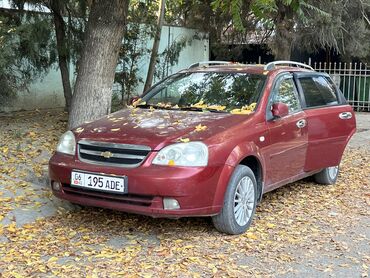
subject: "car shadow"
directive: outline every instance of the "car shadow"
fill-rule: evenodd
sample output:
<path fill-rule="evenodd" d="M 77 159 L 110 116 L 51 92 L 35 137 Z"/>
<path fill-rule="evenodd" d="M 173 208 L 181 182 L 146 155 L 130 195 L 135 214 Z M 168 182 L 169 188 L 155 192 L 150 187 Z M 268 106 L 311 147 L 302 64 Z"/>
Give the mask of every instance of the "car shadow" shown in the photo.
<path fill-rule="evenodd" d="M 90 230 L 95 230 L 102 234 L 114 234 L 118 236 L 124 236 L 131 235 L 144 237 L 150 235 L 159 238 L 165 235 L 169 239 L 176 239 L 184 237 L 194 237 L 207 235 L 217 237 L 225 234 L 220 234 L 213 226 L 211 217 L 191 217 L 175 219 L 161 218 L 154 218 L 147 216 L 128 213 L 93 207 L 81 207 L 81 209 L 71 213 L 71 217 L 64 220 L 69 222 L 68 225 L 77 227 L 82 225 Z M 313 182 L 312 178 L 306 178 L 306 179 L 286 185 L 264 194 L 262 201 L 257 207 L 256 215 L 251 227 L 255 226 L 260 221 L 273 216 L 281 209 L 281 204 L 285 202 L 290 203 L 294 202 L 294 198 L 301 198 L 302 191 L 307 192 L 313 187 L 322 187 Z"/>

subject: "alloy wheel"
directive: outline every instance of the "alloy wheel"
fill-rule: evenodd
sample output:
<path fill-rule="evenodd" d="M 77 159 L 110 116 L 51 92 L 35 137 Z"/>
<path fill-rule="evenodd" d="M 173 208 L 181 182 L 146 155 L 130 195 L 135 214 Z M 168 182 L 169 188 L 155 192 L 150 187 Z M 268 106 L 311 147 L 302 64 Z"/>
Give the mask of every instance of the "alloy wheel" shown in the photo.
<path fill-rule="evenodd" d="M 234 200 L 234 214 L 236 222 L 239 226 L 243 226 L 247 224 L 250 219 L 252 215 L 255 201 L 255 192 L 253 182 L 251 178 L 245 175 L 239 182 L 235 191 Z"/>
<path fill-rule="evenodd" d="M 332 166 L 334 167 L 329 167 L 328 170 L 328 174 L 331 180 L 335 180 L 335 179 L 337 176 L 339 168 L 338 166 Z"/>

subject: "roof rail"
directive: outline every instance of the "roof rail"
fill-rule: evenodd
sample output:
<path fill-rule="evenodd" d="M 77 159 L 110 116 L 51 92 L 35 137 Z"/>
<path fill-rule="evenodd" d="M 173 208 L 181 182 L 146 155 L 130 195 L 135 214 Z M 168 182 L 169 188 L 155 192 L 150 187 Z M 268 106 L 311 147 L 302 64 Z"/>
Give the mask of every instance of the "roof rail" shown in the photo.
<path fill-rule="evenodd" d="M 198 62 L 190 65 L 188 68 L 188 69 L 195 68 L 200 66 L 215 65 L 232 64 L 232 62 L 224 61 L 201 61 L 203 62 Z"/>
<path fill-rule="evenodd" d="M 275 68 L 276 66 L 281 65 L 292 65 L 298 67 L 305 68 L 314 71 L 314 70 L 311 66 L 301 63 L 293 61 L 273 61 L 275 62 L 271 62 L 265 65 L 264 70 L 271 70 Z"/>

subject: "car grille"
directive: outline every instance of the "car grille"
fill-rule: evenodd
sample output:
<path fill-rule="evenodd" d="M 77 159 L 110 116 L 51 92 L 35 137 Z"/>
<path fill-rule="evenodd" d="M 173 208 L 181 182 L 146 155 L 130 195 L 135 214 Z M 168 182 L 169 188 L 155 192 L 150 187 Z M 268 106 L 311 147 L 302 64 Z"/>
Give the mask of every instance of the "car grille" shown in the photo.
<path fill-rule="evenodd" d="M 80 140 L 78 143 L 78 152 L 79 160 L 85 162 L 93 164 L 131 168 L 138 167 L 145 159 L 151 150 L 151 148 L 147 146 L 139 145 L 121 144 L 96 141 L 84 140 Z"/>

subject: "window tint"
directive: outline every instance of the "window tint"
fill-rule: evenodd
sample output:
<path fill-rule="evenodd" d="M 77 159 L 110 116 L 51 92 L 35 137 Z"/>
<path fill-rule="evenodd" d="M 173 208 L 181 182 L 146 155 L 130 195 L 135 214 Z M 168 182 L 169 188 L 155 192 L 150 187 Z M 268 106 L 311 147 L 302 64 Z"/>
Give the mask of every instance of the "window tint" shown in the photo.
<path fill-rule="evenodd" d="M 338 104 L 338 98 L 337 100 L 336 90 L 334 87 L 325 77 L 320 76 L 318 77 L 304 77 L 299 79 L 302 87 L 307 107 L 314 107 L 319 106 L 334 105 Z"/>
<path fill-rule="evenodd" d="M 289 106 L 289 112 L 293 112 L 299 110 L 300 106 L 299 101 L 297 97 L 297 91 L 294 82 L 292 78 L 286 78 L 277 83 L 277 85 L 274 90 L 273 94 L 274 94 L 271 101 L 271 105 L 278 102 L 281 102 Z"/>

